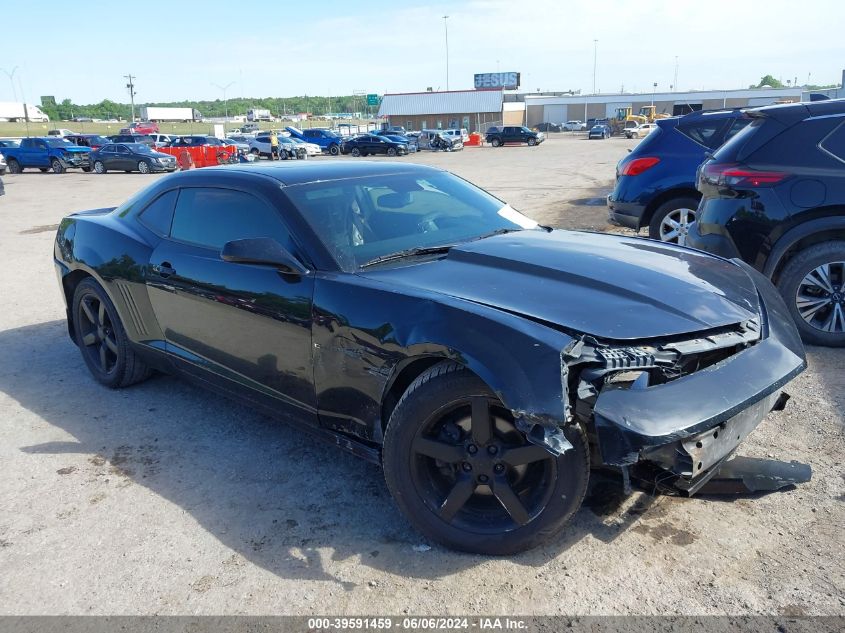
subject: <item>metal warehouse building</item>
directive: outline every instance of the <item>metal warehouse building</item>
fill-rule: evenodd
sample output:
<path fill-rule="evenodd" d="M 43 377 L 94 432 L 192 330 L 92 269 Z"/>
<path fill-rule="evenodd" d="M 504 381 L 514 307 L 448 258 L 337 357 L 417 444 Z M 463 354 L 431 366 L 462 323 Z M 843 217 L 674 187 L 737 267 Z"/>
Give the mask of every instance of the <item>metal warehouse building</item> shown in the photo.
<path fill-rule="evenodd" d="M 779 101 L 802 101 L 802 88 L 779 89 L 749 89 L 716 91 L 664 92 L 641 94 L 571 95 L 557 96 L 525 95 L 527 125 L 534 126 L 544 122 L 563 123 L 569 120 L 585 121 L 592 118 L 613 118 L 619 108 L 631 107 L 635 114 L 644 106 L 656 105 L 656 113 L 675 115 L 684 114 L 694 110 L 707 110 L 723 108 L 746 107 L 769 105 Z"/>
<path fill-rule="evenodd" d="M 379 117 L 386 117 L 391 125 L 402 126 L 409 130 L 465 128 L 470 131 L 485 131 L 491 125 L 506 123 L 521 125 L 524 120 L 524 104 L 505 104 L 502 90 L 465 90 L 461 91 L 427 92 L 392 94 L 384 94 L 379 110 Z"/>

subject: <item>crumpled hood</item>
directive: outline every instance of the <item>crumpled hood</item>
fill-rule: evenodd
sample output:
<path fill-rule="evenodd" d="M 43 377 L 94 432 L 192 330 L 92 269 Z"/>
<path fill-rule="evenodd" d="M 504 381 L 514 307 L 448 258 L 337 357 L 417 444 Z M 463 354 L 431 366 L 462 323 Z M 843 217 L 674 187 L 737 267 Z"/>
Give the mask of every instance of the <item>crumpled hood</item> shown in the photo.
<path fill-rule="evenodd" d="M 567 231 L 549 232 L 528 230 L 488 238 L 453 248 L 445 258 L 412 265 L 366 271 L 365 275 L 381 281 L 415 287 L 483 304 L 601 338 L 624 340 L 685 334 L 739 323 L 759 316 L 759 298 L 753 281 L 738 265 L 706 254 L 650 240 L 607 234 Z"/>

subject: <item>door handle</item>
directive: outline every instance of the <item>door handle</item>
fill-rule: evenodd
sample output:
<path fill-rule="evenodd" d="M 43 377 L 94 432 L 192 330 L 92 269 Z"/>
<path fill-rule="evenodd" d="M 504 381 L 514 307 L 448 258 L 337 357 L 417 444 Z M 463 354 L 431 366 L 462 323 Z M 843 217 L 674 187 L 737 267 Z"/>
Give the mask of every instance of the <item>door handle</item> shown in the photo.
<path fill-rule="evenodd" d="M 165 261 L 158 265 L 154 265 L 153 268 L 154 272 L 163 278 L 167 278 L 176 273 L 175 269 L 171 265 L 170 263 Z"/>

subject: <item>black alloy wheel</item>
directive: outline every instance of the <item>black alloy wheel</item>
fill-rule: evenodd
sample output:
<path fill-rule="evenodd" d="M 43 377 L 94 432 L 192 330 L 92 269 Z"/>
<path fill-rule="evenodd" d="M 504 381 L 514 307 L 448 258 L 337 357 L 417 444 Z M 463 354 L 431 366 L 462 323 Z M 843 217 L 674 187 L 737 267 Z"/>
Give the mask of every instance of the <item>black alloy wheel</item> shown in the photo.
<path fill-rule="evenodd" d="M 580 505 L 586 490 L 589 462 L 586 440 L 579 426 L 569 426 L 564 432 L 574 447 L 558 457 L 545 448 L 531 443 L 516 427 L 512 415 L 481 380 L 464 368 L 453 363 L 442 363 L 422 374 L 408 389 L 393 412 L 385 435 L 384 466 L 388 487 L 400 508 L 418 530 L 431 539 L 460 550 L 496 555 L 513 553 L 533 547 L 555 535 Z"/>

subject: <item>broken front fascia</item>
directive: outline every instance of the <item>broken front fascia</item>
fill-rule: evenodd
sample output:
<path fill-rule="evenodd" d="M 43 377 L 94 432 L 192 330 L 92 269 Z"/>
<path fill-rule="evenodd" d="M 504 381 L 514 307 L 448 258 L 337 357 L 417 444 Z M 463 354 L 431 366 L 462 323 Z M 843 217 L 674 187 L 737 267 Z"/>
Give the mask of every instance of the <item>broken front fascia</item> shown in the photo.
<path fill-rule="evenodd" d="M 558 456 L 574 447 L 566 437 L 558 421 L 550 416 L 545 416 L 534 414 L 524 411 L 512 411 L 517 429 L 523 432 L 531 443 L 542 446 L 554 455 Z M 561 388 L 563 408 L 563 419 L 568 425 L 572 420 L 571 407 L 569 403 L 568 382 L 569 372 L 567 362 L 567 353 L 565 349 L 561 354 Z"/>
<path fill-rule="evenodd" d="M 582 418 L 592 417 L 602 461 L 607 465 L 628 466 L 649 458 L 648 452 L 670 444 L 670 452 L 682 452 L 684 441 L 718 427 L 738 430 L 732 442 L 721 444 L 719 454 L 707 461 L 710 468 L 718 465 L 763 418 L 777 401 L 777 391 L 807 366 L 803 350 L 788 316 L 778 313 L 761 328 L 757 322 L 748 322 L 737 330 L 661 346 L 611 349 L 609 353 L 601 348 L 585 348 L 581 356 L 592 355 L 603 361 L 604 369 L 585 368 L 581 372 L 575 412 Z M 706 358 L 707 353 L 720 349 L 725 351 L 713 362 L 671 378 L 671 372 L 686 358 Z M 647 369 L 660 370 L 667 379 L 660 384 L 650 384 Z M 610 375 L 627 369 L 630 376 L 623 382 L 606 381 Z M 696 463 L 690 476 L 696 478 L 708 471 Z M 593 383 L 584 377 L 606 379 L 598 393 Z M 680 475 L 681 464 L 677 461 L 656 459 L 665 463 L 672 462 L 674 472 Z"/>

